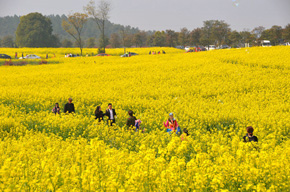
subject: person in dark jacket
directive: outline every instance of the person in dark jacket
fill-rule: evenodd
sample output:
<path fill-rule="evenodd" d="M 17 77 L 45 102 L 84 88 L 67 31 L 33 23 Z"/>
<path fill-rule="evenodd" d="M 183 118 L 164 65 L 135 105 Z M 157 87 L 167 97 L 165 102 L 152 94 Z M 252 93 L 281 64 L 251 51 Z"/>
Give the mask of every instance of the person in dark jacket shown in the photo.
<path fill-rule="evenodd" d="M 95 119 L 97 120 L 98 118 L 98 122 L 99 122 L 103 121 L 103 117 L 104 117 L 103 111 L 102 111 L 100 106 L 97 106 L 96 110 L 95 111 Z"/>
<path fill-rule="evenodd" d="M 60 114 L 60 108 L 58 103 L 55 103 L 55 106 L 52 110 L 53 113 L 56 114 Z"/>
<path fill-rule="evenodd" d="M 129 127 L 127 128 L 133 128 L 135 125 L 135 121 L 137 120 L 135 116 L 133 116 L 133 112 L 134 111 L 130 110 L 128 112 L 129 117 L 128 117 L 126 125 Z"/>
<path fill-rule="evenodd" d="M 248 126 L 250 127 L 247 127 L 247 132 L 246 136 L 243 137 L 245 143 L 246 142 L 252 142 L 250 141 L 258 142 L 258 138 L 257 137 L 253 135 L 253 132 L 254 130 L 252 126 Z"/>
<path fill-rule="evenodd" d="M 110 122 L 110 126 L 112 126 L 116 121 L 117 115 L 115 111 L 116 110 L 112 108 L 112 104 L 110 102 L 108 105 L 108 109 L 107 109 L 105 114 L 108 118 L 108 125 Z"/>
<path fill-rule="evenodd" d="M 67 105 L 66 103 L 64 109 L 64 113 L 75 113 L 74 103 L 73 105 L 72 100 L 72 98 L 69 98 L 68 101 Z"/>

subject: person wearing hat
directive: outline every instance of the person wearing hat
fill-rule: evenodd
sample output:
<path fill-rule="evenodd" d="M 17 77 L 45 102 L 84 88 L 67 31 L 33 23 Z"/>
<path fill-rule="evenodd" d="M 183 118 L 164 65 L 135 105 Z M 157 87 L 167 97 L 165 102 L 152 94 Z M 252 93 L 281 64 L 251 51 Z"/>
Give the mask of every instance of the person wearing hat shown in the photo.
<path fill-rule="evenodd" d="M 55 113 L 55 115 L 58 114 L 60 114 L 60 108 L 58 103 L 55 103 L 55 106 L 52 110 L 53 113 Z"/>
<path fill-rule="evenodd" d="M 74 103 L 73 105 L 72 100 L 72 98 L 69 98 L 68 101 L 67 105 L 66 103 L 64 109 L 64 113 L 75 113 Z"/>
<path fill-rule="evenodd" d="M 250 127 L 247 127 L 247 132 L 246 136 L 243 137 L 245 143 L 246 142 L 252 142 L 250 141 L 258 142 L 258 138 L 257 137 L 253 135 L 254 130 L 252 126 L 248 126 Z"/>
<path fill-rule="evenodd" d="M 169 116 L 168 120 L 164 123 L 164 125 L 167 129 L 167 132 L 171 132 L 171 131 L 175 132 L 179 127 L 178 123 L 177 122 L 175 118 L 174 120 L 173 113 L 170 113 Z"/>

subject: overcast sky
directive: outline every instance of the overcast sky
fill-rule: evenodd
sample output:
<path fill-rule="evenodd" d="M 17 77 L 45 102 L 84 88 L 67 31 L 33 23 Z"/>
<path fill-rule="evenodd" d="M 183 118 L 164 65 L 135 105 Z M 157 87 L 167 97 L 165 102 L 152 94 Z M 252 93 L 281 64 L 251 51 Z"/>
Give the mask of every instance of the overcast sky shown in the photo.
<path fill-rule="evenodd" d="M 232 28 L 237 30 L 252 29 L 257 26 L 261 25 L 268 28 L 274 25 L 280 25 L 283 27 L 290 22 L 290 0 L 110 0 L 112 7 L 110 21 L 117 24 L 128 25 L 144 30 L 159 30 L 172 29 L 179 31 L 182 27 L 186 27 L 191 30 L 202 26 L 204 20 L 225 20 Z M 67 14 L 71 12 L 83 11 L 83 7 L 90 0 L 0 0 L 0 16 L 15 15 L 24 15 L 31 12 L 39 12 L 45 15 L 54 14 Z"/>

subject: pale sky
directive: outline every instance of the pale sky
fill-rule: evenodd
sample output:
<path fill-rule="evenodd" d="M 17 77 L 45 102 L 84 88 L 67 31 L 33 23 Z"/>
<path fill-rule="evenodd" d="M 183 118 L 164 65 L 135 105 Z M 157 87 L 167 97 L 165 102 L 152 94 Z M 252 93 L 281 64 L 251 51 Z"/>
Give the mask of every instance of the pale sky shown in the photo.
<path fill-rule="evenodd" d="M 137 27 L 142 30 L 161 30 L 172 29 L 178 31 L 183 27 L 186 27 L 190 30 L 202 26 L 204 20 L 224 20 L 230 25 L 232 29 L 239 30 L 249 29 L 251 30 L 255 27 L 261 25 L 269 29 L 272 25 L 279 25 L 283 27 L 290 22 L 290 0 L 110 0 L 112 6 L 112 10 L 110 16 L 110 21 L 117 24 L 130 25 L 133 27 Z M 67 14 L 71 12 L 78 12 L 83 11 L 83 6 L 87 4 L 89 0 L 0 0 L 0 16 L 15 15 L 24 15 L 33 12 L 39 12 L 45 15 L 54 14 Z"/>

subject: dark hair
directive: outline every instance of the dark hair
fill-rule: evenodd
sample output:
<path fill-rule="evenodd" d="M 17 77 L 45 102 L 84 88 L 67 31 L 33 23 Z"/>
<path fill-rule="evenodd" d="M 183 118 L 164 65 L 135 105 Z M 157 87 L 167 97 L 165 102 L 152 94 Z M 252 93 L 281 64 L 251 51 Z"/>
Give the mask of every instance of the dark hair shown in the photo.
<path fill-rule="evenodd" d="M 254 129 L 252 128 L 254 127 L 250 126 L 246 128 L 248 129 L 247 130 L 248 134 L 252 136 L 253 134 Z"/>
<path fill-rule="evenodd" d="M 109 103 L 108 106 L 112 105 L 112 103 Z"/>
<path fill-rule="evenodd" d="M 133 116 L 133 111 L 131 110 L 129 110 L 128 113 L 130 116 Z"/>
<path fill-rule="evenodd" d="M 185 128 L 184 127 L 183 132 L 186 133 L 187 137 L 189 134 L 187 128 Z"/>
<path fill-rule="evenodd" d="M 101 107 L 99 106 L 98 105 L 95 111 L 95 114 L 97 114 L 101 111 L 99 111 Z"/>

